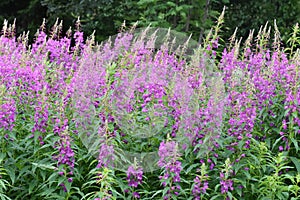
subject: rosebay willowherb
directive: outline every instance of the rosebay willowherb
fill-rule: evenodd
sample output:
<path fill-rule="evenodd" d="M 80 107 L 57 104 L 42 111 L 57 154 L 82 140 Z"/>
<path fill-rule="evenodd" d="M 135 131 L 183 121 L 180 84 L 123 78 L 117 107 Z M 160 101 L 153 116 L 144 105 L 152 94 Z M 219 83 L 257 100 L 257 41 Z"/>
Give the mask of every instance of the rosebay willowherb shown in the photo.
<path fill-rule="evenodd" d="M 142 167 L 144 172 L 155 170 L 159 168 L 157 164 L 159 158 L 158 149 L 161 142 L 173 140 L 177 143 L 181 154 L 192 145 L 199 144 L 196 151 L 205 153 L 210 150 L 212 143 L 218 134 L 222 123 L 222 116 L 225 94 L 222 78 L 208 55 L 204 51 L 195 41 L 183 34 L 167 29 L 146 27 L 142 29 L 132 29 L 127 32 L 122 32 L 96 47 L 96 51 L 86 53 L 78 71 L 75 75 L 77 82 L 73 99 L 76 110 L 74 115 L 80 138 L 90 153 L 102 160 L 100 164 L 125 171 L 131 166 L 137 164 Z M 110 146 L 110 151 L 103 146 Z M 88 47 L 85 51 L 89 51 Z"/>

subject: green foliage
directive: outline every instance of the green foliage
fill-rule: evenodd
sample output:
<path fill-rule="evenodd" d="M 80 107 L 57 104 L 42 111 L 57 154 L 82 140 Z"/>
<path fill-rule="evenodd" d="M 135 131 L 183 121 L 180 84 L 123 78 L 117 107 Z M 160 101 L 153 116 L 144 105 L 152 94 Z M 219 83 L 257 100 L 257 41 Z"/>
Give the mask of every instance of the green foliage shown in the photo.
<path fill-rule="evenodd" d="M 28 1 L 18 0 L 11 0 L 7 1 L 1 1 L 0 4 L 0 21 L 3 22 L 5 18 L 7 20 L 11 23 L 16 19 L 16 30 L 18 35 L 24 32 L 30 31 L 30 37 L 28 38 L 33 38 L 33 36 L 36 32 L 40 25 L 42 21 L 42 19 L 46 17 L 46 8 L 41 5 L 40 0 L 32 0 Z"/>
<path fill-rule="evenodd" d="M 291 35 L 287 41 L 288 45 L 288 48 L 285 49 L 287 53 L 288 52 L 290 55 L 290 59 L 294 54 L 295 56 L 295 57 L 299 55 L 300 38 L 299 34 L 300 34 L 299 24 L 297 23 L 293 28 L 293 33 L 292 31 Z M 295 52 L 296 49 L 296 54 Z"/>
<path fill-rule="evenodd" d="M 204 30 L 209 31 L 209 27 L 213 26 L 213 21 L 220 13 L 217 11 L 212 9 L 210 1 L 202 0 L 171 0 L 167 1 L 159 0 L 140 0 L 137 4 L 142 12 L 141 11 L 140 17 L 141 25 L 146 26 L 150 24 L 155 27 L 161 27 L 168 28 L 170 27 L 175 30 L 189 34 L 193 34 L 194 39 L 198 40 L 201 31 Z M 219 2 L 217 1 L 211 1 L 214 2 Z"/>
<path fill-rule="evenodd" d="M 130 22 L 128 23 L 133 23 L 138 20 L 138 11 L 136 8 L 136 1 L 126 1 L 104 0 L 96 0 L 92 1 L 88 0 L 75 0 L 71 1 L 49 0 L 40 0 L 43 6 L 47 7 L 47 17 L 50 23 L 54 24 L 56 18 L 60 18 L 66 23 L 65 27 L 73 26 L 78 18 L 79 16 L 82 24 L 82 28 L 87 35 L 91 35 L 95 29 L 96 33 L 95 35 L 97 40 L 102 40 L 107 39 L 108 36 L 115 35 L 120 27 L 124 20 Z"/>
<path fill-rule="evenodd" d="M 288 115 L 290 108 L 286 109 L 286 102 L 285 89 L 282 83 L 287 82 L 286 77 L 280 77 L 281 83 L 275 86 L 271 104 L 269 99 L 265 99 L 266 105 L 257 110 L 255 124 L 252 132 L 253 136 L 246 137 L 238 141 L 236 137 L 228 134 L 230 125 L 227 121 L 232 117 L 231 108 L 224 115 L 224 125 L 220 131 L 220 137 L 214 141 L 219 147 L 205 153 L 197 150 L 203 145 L 200 143 L 185 150 L 178 160 L 182 162 L 181 180 L 177 183 L 172 182 L 172 174 L 166 180 L 165 188 L 159 176 L 168 171 L 163 168 L 143 174 L 143 183 L 136 188 L 127 186 L 126 173 L 104 167 L 96 169 L 97 159 L 89 154 L 88 149 L 83 144 L 77 134 L 70 102 L 66 103 L 67 107 L 64 111 L 59 111 L 59 105 L 65 104 L 64 97 L 57 93 L 48 93 L 47 100 L 50 105 L 49 109 L 50 117 L 47 122 L 47 128 L 46 132 L 35 131 L 33 135 L 35 108 L 29 104 L 21 103 L 18 98 L 24 92 L 29 92 L 18 87 L 15 95 L 8 94 L 9 87 L 0 84 L 0 106 L 4 103 L 6 97 L 12 98 L 18 102 L 15 126 L 12 131 L 0 128 L 0 199 L 58 199 L 67 200 L 107 198 L 114 199 L 135 199 L 132 193 L 138 191 L 144 199 L 160 199 L 177 184 L 181 186 L 178 196 L 172 194 L 172 199 L 192 199 L 192 189 L 196 186 L 195 177 L 203 181 L 209 181 L 209 188 L 201 195 L 201 199 L 281 199 L 298 199 L 300 194 L 300 184 L 299 137 L 299 125 L 295 123 L 299 116 L 299 111 L 295 110 Z M 100 1 L 104 7 L 96 6 L 96 2 L 80 1 L 82 9 L 72 2 L 65 2 L 68 8 L 63 14 L 64 6 L 60 7 L 59 1 L 44 0 L 43 4 L 48 6 L 53 13 L 60 13 L 62 18 L 75 20 L 80 13 L 83 21 L 83 28 L 90 29 L 97 20 L 99 24 L 105 19 L 113 24 L 96 26 L 107 34 L 112 34 L 125 18 L 129 21 L 141 18 L 141 25 L 152 23 L 157 26 L 170 26 L 175 29 L 192 33 L 206 29 L 211 22 L 207 21 L 206 25 L 197 24 L 197 19 L 204 17 L 206 12 L 196 14 L 198 9 L 208 6 L 204 0 L 201 5 L 195 3 L 199 8 L 188 6 L 184 1 L 163 1 L 145 0 L 136 2 L 130 1 L 118 4 L 113 1 Z M 62 112 L 69 119 L 68 128 L 63 133 L 70 136 L 75 158 L 75 166 L 72 175 L 65 173 L 64 169 L 66 165 L 57 166 L 57 162 L 52 157 L 60 151 L 54 147 L 61 138 L 54 132 L 54 121 Z M 110 139 L 120 148 L 134 152 L 145 151 L 152 151 L 159 146 L 159 141 L 165 139 L 152 137 L 145 142 L 130 135 L 120 138 L 119 128 L 112 121 L 105 124 L 106 133 L 115 133 L 116 137 Z M 195 62 L 197 68 L 202 54 L 208 55 L 216 66 L 220 63 L 216 54 L 214 45 L 219 38 L 220 28 L 223 22 L 223 12 L 215 27 L 209 32 L 205 33 L 206 37 L 204 44 L 191 62 Z M 298 68 L 291 72 L 296 72 L 295 84 L 291 88 L 294 95 L 300 86 L 299 71 L 299 50 L 295 50 L 299 44 L 299 29 L 297 24 L 288 43 L 292 47 L 284 49 L 291 55 L 289 61 Z M 118 60 L 106 66 L 106 88 L 111 88 L 112 83 L 118 81 L 117 75 L 119 71 L 135 66 L 124 66 L 121 61 L 132 61 L 133 52 L 128 52 L 127 58 L 120 55 Z M 59 79 L 58 69 L 62 67 L 51 61 L 45 60 L 44 78 L 50 87 Z M 254 91 L 254 85 L 247 85 L 252 77 L 244 76 L 241 86 L 236 88 L 226 85 L 228 91 L 233 91 L 237 93 L 245 91 L 250 92 L 249 99 L 256 103 L 256 95 L 261 91 Z M 267 56 L 266 50 L 269 42 L 263 30 L 254 49 L 254 55 L 260 55 L 262 60 Z M 239 42 L 233 41 L 234 56 L 229 58 L 240 62 L 233 62 L 232 66 L 254 64 L 244 55 L 239 56 Z M 134 115 L 128 116 L 137 124 L 147 125 L 146 115 L 139 109 Z M 234 189 L 222 194 L 222 179 L 226 181 L 234 180 Z M 131 6 L 136 6 L 141 10 L 151 7 L 151 9 L 132 17 L 126 11 Z M 260 65 L 262 72 L 260 76 L 271 80 L 271 75 L 268 67 L 273 66 L 265 63 Z M 164 136 L 171 132 L 171 127 L 175 122 L 174 118 L 169 117 L 170 124 L 162 130 Z M 136 92 L 134 98 L 141 101 L 134 106 L 141 107 L 143 92 Z M 114 14 L 106 15 L 100 15 L 110 11 L 119 9 L 121 15 L 111 18 Z M 112 114 L 107 105 L 109 95 L 105 95 L 102 107 L 107 106 L 107 113 Z M 34 58 L 34 54 L 26 53 L 20 62 L 26 62 L 28 58 Z M 245 111 L 248 105 L 240 105 L 236 112 Z M 248 138 L 251 142 L 251 148 L 247 148 L 243 145 Z M 209 99 L 212 91 L 204 89 L 205 97 Z M 24 101 L 34 102 L 41 99 L 28 98 L 24 97 Z M 237 143 L 232 151 L 225 148 L 233 143 Z M 84 10 L 98 7 L 86 15 Z M 276 53 L 283 54 L 280 48 L 274 48 Z M 190 16 L 190 26 L 186 30 L 188 17 Z M 153 150 L 145 143 L 152 142 Z M 46 97 L 42 90 L 39 97 Z M 62 183 L 66 186 L 66 192 L 61 187 Z M 19 81 L 19 85 L 30 84 Z M 39 139 L 40 135 L 43 139 L 43 146 Z M 206 17 L 214 17 L 213 12 Z M 206 107 L 206 102 L 198 106 Z M 245 128 L 243 122 L 239 128 Z M 130 142 L 124 145 L 124 139 Z M 283 128 L 284 119 L 287 127 Z M 191 13 L 195 14 L 186 15 L 182 13 Z M 73 181 L 67 181 L 71 176 Z M 157 103 L 153 100 L 150 105 Z M 202 136 L 209 140 L 209 136 Z M 280 145 L 285 145 L 285 149 Z"/>
<path fill-rule="evenodd" d="M 281 33 L 282 41 L 286 42 L 289 37 L 290 28 L 300 20 L 300 2 L 297 0 L 289 0 L 285 1 L 279 0 L 254 0 L 250 1 L 236 0 L 231 0 L 224 4 L 228 8 L 226 9 L 225 22 L 225 26 L 228 28 L 225 33 L 224 32 L 222 37 L 229 38 L 234 31 L 237 26 L 239 30 L 237 36 L 242 37 L 245 41 L 248 36 L 250 30 L 255 29 L 256 33 L 259 31 L 259 28 L 268 22 L 272 27 L 272 22 L 276 19 L 279 30 Z M 215 9 L 220 10 L 222 5 L 216 5 Z M 219 7 L 219 9 L 216 8 Z"/>
<path fill-rule="evenodd" d="M 7 175 L 6 170 L 7 169 L 3 168 L 2 163 L 3 163 L 3 159 L 4 155 L 2 154 L 0 154 L 1 155 L 0 160 L 0 199 L 3 200 L 11 200 L 5 193 L 7 189 L 8 191 L 8 187 L 10 187 L 9 182 L 5 179 Z"/>
<path fill-rule="evenodd" d="M 74 25 L 79 16 L 82 23 L 82 28 L 88 36 L 96 29 L 96 39 L 101 41 L 106 39 L 110 36 L 116 34 L 124 21 L 130 26 L 139 20 L 139 26 L 147 26 L 150 24 L 154 27 L 168 28 L 189 34 L 196 40 L 202 41 L 224 6 L 226 6 L 225 25 L 228 29 L 220 35 L 226 40 L 233 34 L 236 27 L 240 28 L 236 36 L 246 39 L 251 29 L 256 29 L 257 33 L 260 26 L 272 22 L 276 19 L 277 23 L 283 42 L 286 43 L 289 37 L 290 27 L 300 20 L 300 2 L 297 0 L 289 0 L 285 1 L 277 0 L 255 0 L 251 1 L 233 0 L 170 0 L 166 1 L 160 0 L 130 0 L 126 1 L 108 0 L 62 0 L 32 0 L 28 1 L 13 0 L 9 1 L 1 1 L 0 6 L 0 21 L 7 19 L 12 23 L 15 17 L 17 20 L 17 33 L 19 34 L 26 30 L 30 30 L 31 38 L 41 23 L 43 18 L 47 18 L 48 29 L 59 17 L 64 23 L 64 28 L 63 33 L 67 31 L 69 27 Z"/>

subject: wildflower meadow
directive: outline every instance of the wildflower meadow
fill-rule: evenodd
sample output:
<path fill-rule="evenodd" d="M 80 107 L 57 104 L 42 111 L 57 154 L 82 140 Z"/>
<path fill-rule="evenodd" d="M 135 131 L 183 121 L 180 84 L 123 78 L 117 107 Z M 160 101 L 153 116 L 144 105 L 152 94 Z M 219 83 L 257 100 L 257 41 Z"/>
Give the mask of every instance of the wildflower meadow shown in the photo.
<path fill-rule="evenodd" d="M 80 20 L 76 24 L 74 29 L 62 34 L 62 23 L 58 21 L 48 33 L 43 22 L 33 42 L 29 45 L 27 32 L 19 36 L 15 36 L 15 25 L 10 25 L 5 20 L 0 39 L 0 199 L 5 200 L 40 200 L 44 199 L 65 200 L 90 199 L 94 200 L 125 199 L 232 200 L 236 199 L 293 200 L 300 199 L 300 159 L 299 155 L 300 127 L 300 52 L 297 47 L 300 43 L 298 23 L 294 26 L 287 46 L 281 46 L 280 34 L 275 22 L 272 31 L 268 25 L 261 27 L 256 36 L 252 30 L 244 43 L 233 35 L 225 47 L 219 44 L 229 39 L 220 37 L 223 21 L 223 12 L 203 43 L 199 44 L 190 37 L 168 29 L 127 27 L 123 26 L 118 34 L 101 43 L 96 42 L 93 35 L 86 37 L 80 28 Z"/>

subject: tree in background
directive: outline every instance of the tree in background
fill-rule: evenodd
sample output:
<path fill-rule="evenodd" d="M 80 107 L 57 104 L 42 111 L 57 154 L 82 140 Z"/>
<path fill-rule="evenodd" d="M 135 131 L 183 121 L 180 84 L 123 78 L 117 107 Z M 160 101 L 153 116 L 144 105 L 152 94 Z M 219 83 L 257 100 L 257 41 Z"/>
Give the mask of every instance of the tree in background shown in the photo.
<path fill-rule="evenodd" d="M 74 25 L 79 16 L 82 26 L 82 28 L 87 35 L 92 34 L 94 30 L 96 31 L 95 35 L 97 40 L 99 41 L 107 39 L 108 36 L 115 35 L 120 27 L 124 20 L 128 22 L 128 24 L 132 24 L 138 20 L 138 16 L 139 10 L 136 9 L 136 1 L 134 0 L 123 1 L 109 0 L 92 0 L 94 1 L 86 0 L 40 0 L 43 6 L 47 7 L 47 17 L 50 23 L 54 23 L 57 18 L 63 19 L 65 25 L 68 27 Z"/>
<path fill-rule="evenodd" d="M 17 34 L 23 33 L 25 30 L 25 32 L 30 31 L 30 36 L 34 35 L 41 24 L 43 20 L 46 16 L 47 8 L 42 6 L 40 2 L 40 0 L 32 0 L 28 1 L 20 0 L 1 0 L 0 3 L 0 21 L 4 23 L 4 20 L 8 20 L 9 23 L 12 24 L 16 18 L 16 28 Z"/>
<path fill-rule="evenodd" d="M 52 0 L 41 0 L 42 5 L 47 7 L 48 20 L 54 23 L 57 17 L 75 23 L 75 20 L 80 16 L 82 27 L 87 34 L 91 34 L 96 29 L 96 39 L 101 40 L 106 39 L 109 35 L 114 35 L 125 20 L 127 25 L 131 25 L 138 21 L 139 21 L 138 27 L 144 27 L 150 25 L 153 27 L 171 28 L 178 31 L 193 35 L 193 38 L 201 41 L 201 39 L 207 30 L 213 25 L 214 21 L 222 10 L 223 3 L 227 3 L 229 0 L 224 0 L 220 1 L 216 0 L 143 0 L 129 0 L 125 1 L 107 0 L 96 0 L 92 1 L 88 0 L 74 0 L 70 1 Z M 218 11 L 212 7 L 213 3 L 222 9 Z"/>
<path fill-rule="evenodd" d="M 124 20 L 130 26 L 139 20 L 139 27 L 149 26 L 168 28 L 170 27 L 175 30 L 189 34 L 193 34 L 194 39 L 198 40 L 200 35 L 203 36 L 213 23 L 213 19 L 220 13 L 212 8 L 212 3 L 219 4 L 228 0 L 216 1 L 218 0 L 171 0 L 167 1 L 163 0 L 129 0 L 125 1 L 115 0 L 96 0 L 92 1 L 88 0 L 33 0 L 20 4 L 18 0 L 11 0 L 0 4 L 0 8 L 3 12 L 2 19 L 10 19 L 11 22 L 15 17 L 23 22 L 18 23 L 18 33 L 24 30 L 28 30 L 35 32 L 42 22 L 42 18 L 46 17 L 48 27 L 54 24 L 57 18 L 63 20 L 63 30 L 66 31 L 69 27 L 74 25 L 79 16 L 81 20 L 82 28 L 87 35 L 91 34 L 95 29 L 97 41 L 107 39 L 108 36 L 116 34 Z M 9 7 L 16 8 L 14 13 L 5 11 Z"/>
<path fill-rule="evenodd" d="M 191 34 L 194 39 L 200 42 L 214 23 L 215 19 L 220 13 L 225 5 L 226 6 L 225 19 L 225 26 L 221 35 L 226 42 L 233 33 L 236 27 L 238 27 L 237 37 L 247 37 L 251 29 L 258 31 L 259 27 L 268 21 L 271 26 L 274 19 L 277 19 L 277 24 L 281 33 L 282 39 L 286 41 L 293 25 L 300 21 L 300 0 L 253 0 L 249 1 L 241 0 L 128 0 L 124 1 L 120 0 L 31 0 L 27 1 L 21 0 L 4 0 L 0 2 L 0 20 L 8 19 L 11 24 L 16 17 L 17 21 L 17 33 L 19 34 L 26 30 L 30 30 L 32 36 L 42 23 L 42 18 L 46 18 L 48 28 L 53 25 L 58 18 L 63 20 L 63 31 L 66 32 L 71 25 L 73 28 L 77 18 L 80 17 L 83 31 L 88 35 L 96 31 L 95 35 L 97 40 L 101 41 L 106 39 L 110 36 L 116 34 L 121 25 L 125 20 L 128 27 L 139 20 L 139 27 L 149 26 L 150 23 L 152 27 L 171 28 L 180 32 Z"/>
<path fill-rule="evenodd" d="M 260 27 L 266 24 L 268 22 L 273 28 L 273 23 L 275 19 L 280 32 L 282 40 L 286 42 L 289 37 L 293 27 L 296 23 L 300 21 L 300 0 L 253 0 L 249 1 L 239 0 L 231 0 L 224 4 L 227 8 L 225 14 L 225 25 L 227 28 L 223 34 L 224 38 L 229 38 L 234 31 L 236 26 L 238 27 L 237 36 L 246 39 L 251 29 L 255 29 L 256 34 Z M 218 10 L 222 8 L 215 4 L 214 9 Z"/>
<path fill-rule="evenodd" d="M 186 32 L 188 34 L 192 34 L 194 39 L 200 42 L 203 38 L 204 34 L 209 30 L 214 23 L 214 21 L 218 16 L 222 10 L 222 8 L 217 11 L 211 6 L 214 4 L 219 5 L 220 8 L 223 3 L 229 2 L 226 0 L 220 0 L 222 1 L 214 0 L 171 0 L 167 1 L 163 0 L 139 0 L 137 4 L 141 10 L 140 15 L 140 20 L 142 25 L 146 26 L 150 24 L 155 27 L 170 27 L 175 30 L 182 32 Z"/>

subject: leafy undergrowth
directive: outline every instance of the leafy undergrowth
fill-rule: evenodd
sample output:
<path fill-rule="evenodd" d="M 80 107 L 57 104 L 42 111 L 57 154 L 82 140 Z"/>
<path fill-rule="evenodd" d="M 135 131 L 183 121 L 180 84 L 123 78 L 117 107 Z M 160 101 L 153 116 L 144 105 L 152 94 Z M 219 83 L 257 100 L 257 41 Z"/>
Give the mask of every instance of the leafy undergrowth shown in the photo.
<path fill-rule="evenodd" d="M 291 48 L 283 49 L 280 45 L 279 32 L 275 30 L 273 43 L 267 27 L 262 28 L 255 39 L 252 33 L 243 47 L 233 36 L 229 47 L 218 53 L 218 33 L 223 19 L 221 15 L 217 24 L 208 35 L 204 44 L 196 47 L 190 57 L 185 51 L 189 41 L 174 51 L 166 31 L 163 46 L 154 49 L 155 35 L 148 27 L 138 36 L 134 35 L 134 28 L 127 32 L 118 33 L 117 37 L 102 44 L 95 44 L 92 36 L 84 42 L 78 21 L 74 35 L 69 31 L 64 38 L 60 35 L 61 24 L 56 23 L 48 37 L 42 25 L 33 45 L 29 46 L 25 34 L 16 39 L 13 26 L 8 26 L 5 21 L 0 41 L 0 173 L 0 199 L 144 199 L 300 199 L 300 163 L 298 154 L 300 134 L 300 53 L 292 48 L 299 43 L 299 32 L 297 24 L 290 40 Z M 144 36 L 151 36 L 147 42 Z"/>

